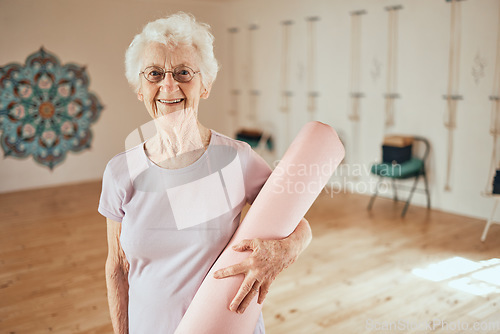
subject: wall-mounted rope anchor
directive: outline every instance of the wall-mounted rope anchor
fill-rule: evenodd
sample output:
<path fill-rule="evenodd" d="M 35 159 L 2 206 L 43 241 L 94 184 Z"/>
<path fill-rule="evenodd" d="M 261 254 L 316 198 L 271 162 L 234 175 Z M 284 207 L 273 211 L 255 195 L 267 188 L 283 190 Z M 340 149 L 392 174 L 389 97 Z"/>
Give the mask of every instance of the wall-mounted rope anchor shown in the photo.
<path fill-rule="evenodd" d="M 230 110 L 230 115 L 234 117 L 237 117 L 238 114 L 237 109 L 237 99 L 240 94 L 240 90 L 234 89 L 230 91 L 231 94 L 232 106 Z"/>
<path fill-rule="evenodd" d="M 290 42 L 292 25 L 295 23 L 291 20 L 286 20 L 281 22 L 282 28 L 282 37 L 281 60 L 281 100 L 280 111 L 285 114 L 285 136 L 286 144 L 290 143 L 290 117 L 291 119 L 290 110 L 290 101 L 292 96 L 294 95 L 290 87 Z"/>
<path fill-rule="evenodd" d="M 385 97 L 383 98 L 390 99 L 397 99 L 401 97 L 400 94 L 396 93 L 387 93 L 383 95 Z"/>
<path fill-rule="evenodd" d="M 348 113 L 348 118 L 352 121 L 359 121 L 360 117 L 360 99 L 364 97 L 364 95 L 361 91 L 361 60 L 361 16 L 367 14 L 366 10 L 362 9 L 360 10 L 350 11 L 351 19 L 351 34 L 350 57 L 350 79 L 349 77 L 350 85 L 349 84 L 351 101 L 350 109 Z"/>
<path fill-rule="evenodd" d="M 230 74 L 229 80 L 230 92 L 230 108 L 229 113 L 231 117 L 232 121 L 232 131 L 236 132 L 239 126 L 239 118 L 238 103 L 240 92 L 240 90 L 236 88 L 236 80 L 235 51 L 236 53 L 235 41 L 236 35 L 240 30 L 236 27 L 228 28 L 229 38 L 228 48 L 229 50 L 229 62 L 228 66 Z"/>
<path fill-rule="evenodd" d="M 286 20 L 281 22 L 281 24 L 283 27 L 282 43 L 281 62 L 281 91 L 282 93 L 281 106 L 280 110 L 285 113 L 289 112 L 290 99 L 293 95 L 289 87 L 290 83 L 289 81 L 290 73 L 290 32 L 291 26 L 295 23 L 291 20 Z"/>
<path fill-rule="evenodd" d="M 365 97 L 365 94 L 361 92 L 351 92 L 350 95 L 352 98 L 361 98 Z"/>
<path fill-rule="evenodd" d="M 361 107 L 361 99 L 366 95 L 362 92 L 361 85 L 361 74 L 362 70 L 361 65 L 361 53 L 362 16 L 368 13 L 365 9 L 350 11 L 351 31 L 350 56 L 349 91 L 350 103 L 348 111 L 348 118 L 352 123 L 352 128 L 350 133 L 351 137 L 351 147 L 352 147 L 346 155 L 346 161 L 353 163 L 359 162 L 359 145 L 360 129 Z M 353 176 L 353 180 L 358 180 L 358 176 Z"/>
<path fill-rule="evenodd" d="M 401 5 L 394 5 L 392 6 L 387 6 L 383 8 L 387 11 L 394 11 L 403 9 L 403 6 Z"/>
<path fill-rule="evenodd" d="M 313 120 L 314 118 L 314 114 L 317 109 L 317 105 L 316 100 L 319 95 L 316 88 L 317 61 L 316 56 L 316 36 L 315 27 L 316 23 L 320 20 L 320 16 L 312 16 L 306 18 L 307 24 L 308 47 L 307 60 L 307 69 L 308 67 L 307 76 L 308 105 L 307 109 L 310 115 L 310 119 Z"/>
<path fill-rule="evenodd" d="M 443 95 L 443 99 L 448 100 L 463 100 L 463 96 L 461 95 L 445 95 L 447 94 Z"/>
<path fill-rule="evenodd" d="M 254 44 L 254 39 L 255 31 L 259 29 L 258 24 L 250 24 L 248 27 L 249 32 L 248 37 L 248 58 L 249 78 L 248 82 L 249 86 L 250 104 L 249 102 L 250 107 L 249 120 L 255 125 L 257 117 L 257 112 L 258 98 L 260 94 L 259 90 L 255 87 L 255 83 L 254 76 L 255 78 L 254 67 L 254 63 L 255 57 L 254 53 L 255 49 Z"/>
<path fill-rule="evenodd" d="M 359 15 L 363 15 L 367 13 L 367 11 L 365 10 L 358 10 L 350 12 L 350 15 L 354 15 L 352 16 Z"/>
<path fill-rule="evenodd" d="M 456 120 L 457 116 L 457 102 L 463 99 L 459 92 L 460 57 L 461 35 L 461 5 L 460 0 L 450 0 L 451 5 L 450 24 L 450 38 L 449 61 L 449 70 L 447 94 L 443 96 L 447 103 L 447 107 L 445 115 L 444 124 L 448 131 L 448 142 L 447 163 L 445 187 L 444 186 L 445 191 L 451 191 L 451 172 L 453 157 L 453 132 L 457 124 Z"/>
<path fill-rule="evenodd" d="M 386 6 L 385 9 L 388 13 L 388 42 L 387 46 L 388 50 L 387 55 L 387 70 L 386 93 L 384 94 L 385 100 L 385 133 L 388 132 L 389 127 L 394 126 L 395 109 L 394 100 L 401 97 L 397 94 L 398 64 L 397 60 L 398 52 L 398 14 L 399 10 L 404 9 L 402 5 Z"/>
<path fill-rule="evenodd" d="M 306 17 L 306 21 L 313 22 L 315 22 L 320 20 L 320 17 L 318 16 L 313 16 L 309 17 Z"/>
<path fill-rule="evenodd" d="M 492 151 L 489 171 L 485 188 L 484 194 L 490 195 L 497 192 L 494 186 L 494 183 L 498 189 L 498 180 L 495 181 L 496 170 L 500 168 L 500 164 L 497 157 L 498 141 L 500 137 L 500 6 L 499 9 L 498 16 L 496 60 L 495 64 L 493 85 L 492 89 L 492 93 L 489 97 L 489 100 L 492 101 L 490 119 L 490 132 L 493 141 L 492 146 Z M 483 234 L 483 238 L 486 236 L 487 228 Z"/>

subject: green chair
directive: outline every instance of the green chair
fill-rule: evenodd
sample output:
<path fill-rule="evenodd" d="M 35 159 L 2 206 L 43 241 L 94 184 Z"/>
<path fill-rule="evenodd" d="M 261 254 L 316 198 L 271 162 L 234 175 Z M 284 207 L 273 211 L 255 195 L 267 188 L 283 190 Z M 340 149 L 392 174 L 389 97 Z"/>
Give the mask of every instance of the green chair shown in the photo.
<path fill-rule="evenodd" d="M 430 149 L 430 145 L 427 139 L 417 136 L 413 137 L 414 142 L 421 142 L 425 146 L 422 158 L 420 158 L 413 156 L 410 160 L 400 164 L 382 163 L 372 165 L 371 170 L 372 174 L 379 176 L 379 179 L 376 186 L 375 192 L 371 198 L 368 207 L 370 211 L 379 191 L 379 186 L 384 178 L 390 178 L 392 182 L 392 186 L 394 195 L 394 201 L 398 201 L 396 180 L 410 179 L 414 179 L 408 198 L 401 214 L 401 217 L 404 217 L 406 213 L 414 192 L 415 192 L 418 181 L 421 176 L 423 177 L 425 185 L 425 191 L 427 198 L 427 206 L 430 210 L 430 196 L 428 186 L 427 173 L 425 168 Z"/>

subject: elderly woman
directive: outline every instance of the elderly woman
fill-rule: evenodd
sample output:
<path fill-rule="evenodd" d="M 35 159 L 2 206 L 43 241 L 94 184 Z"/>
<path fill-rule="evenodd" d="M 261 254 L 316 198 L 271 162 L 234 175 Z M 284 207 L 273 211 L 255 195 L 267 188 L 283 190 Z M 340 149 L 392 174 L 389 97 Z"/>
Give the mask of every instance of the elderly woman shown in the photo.
<path fill-rule="evenodd" d="M 153 137 L 111 159 L 105 169 L 101 196 L 98 211 L 107 218 L 108 254 L 106 265 L 106 278 L 111 319 L 115 333 L 174 333 L 203 279 L 238 227 L 242 209 L 246 203 L 252 203 L 271 172 L 269 166 L 245 143 L 231 139 L 203 126 L 198 120 L 199 100 L 208 98 L 218 70 L 218 65 L 213 52 L 213 39 L 208 25 L 199 23 L 190 15 L 180 13 L 147 24 L 141 33 L 135 36 L 126 53 L 126 77 L 154 121 L 156 133 Z M 252 251 L 248 259 L 236 265 L 217 271 L 214 276 L 221 279 L 229 276 L 243 274 L 245 278 L 233 301 L 228 306 L 231 311 L 243 313 L 250 301 L 258 295 L 258 302 L 263 303 L 272 282 L 282 270 L 295 261 L 311 240 L 311 231 L 308 223 L 304 218 L 291 235 L 283 240 L 244 240 L 233 251 Z M 262 314 L 255 329 L 255 333 L 264 333 Z"/>

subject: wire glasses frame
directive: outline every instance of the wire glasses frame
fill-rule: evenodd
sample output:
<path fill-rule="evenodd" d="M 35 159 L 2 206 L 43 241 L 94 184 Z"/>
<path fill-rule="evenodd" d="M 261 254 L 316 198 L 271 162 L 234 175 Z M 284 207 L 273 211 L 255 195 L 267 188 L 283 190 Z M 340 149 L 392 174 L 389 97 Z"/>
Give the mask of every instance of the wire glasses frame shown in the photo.
<path fill-rule="evenodd" d="M 167 73 L 171 73 L 174 80 L 181 83 L 186 83 L 192 80 L 195 75 L 201 71 L 195 71 L 189 67 L 184 65 L 176 67 L 169 71 L 157 66 L 150 66 L 145 68 L 144 71 L 140 72 L 139 75 L 143 75 L 145 79 L 152 83 L 157 83 L 162 81 L 165 77 Z"/>

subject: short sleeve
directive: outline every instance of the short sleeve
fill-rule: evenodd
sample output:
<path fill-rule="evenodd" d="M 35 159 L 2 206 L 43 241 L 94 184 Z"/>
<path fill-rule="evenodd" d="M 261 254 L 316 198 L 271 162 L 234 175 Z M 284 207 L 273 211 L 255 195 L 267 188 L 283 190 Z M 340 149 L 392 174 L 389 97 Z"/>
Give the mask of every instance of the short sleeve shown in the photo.
<path fill-rule="evenodd" d="M 247 203 L 252 204 L 263 186 L 269 177 L 272 171 L 266 161 L 248 146 L 248 157 L 247 164 L 245 170 L 245 188 Z"/>
<path fill-rule="evenodd" d="M 116 181 L 109 163 L 104 172 L 103 176 L 102 185 L 102 189 L 99 203 L 98 212 L 107 218 L 111 219 L 118 222 L 121 222 L 124 216 L 124 213 L 122 205 L 124 196 L 124 191 L 118 186 L 117 179 Z"/>

